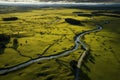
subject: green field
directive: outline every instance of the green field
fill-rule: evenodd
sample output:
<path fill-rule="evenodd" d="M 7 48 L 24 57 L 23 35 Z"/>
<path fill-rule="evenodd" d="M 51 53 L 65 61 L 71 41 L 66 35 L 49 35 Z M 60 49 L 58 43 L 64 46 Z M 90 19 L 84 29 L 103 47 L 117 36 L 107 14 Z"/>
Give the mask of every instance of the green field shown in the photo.
<path fill-rule="evenodd" d="M 20 12 L 12 13 L 12 12 L 4 14 L 4 13 L 0 14 L 0 36 L 9 36 L 9 40 L 1 40 L 0 45 L 0 68 L 8 68 L 25 62 L 39 57 L 49 56 L 61 53 L 70 49 L 74 46 L 74 40 L 75 36 L 84 31 L 90 30 L 96 28 L 95 23 L 99 24 L 103 26 L 103 30 L 99 32 L 91 33 L 84 36 L 83 41 L 88 45 L 90 49 L 90 53 L 85 59 L 81 69 L 83 73 L 80 73 L 80 77 L 84 79 L 81 80 L 119 80 L 120 78 L 120 70 L 119 65 L 120 67 L 120 61 L 119 57 L 120 57 L 119 51 L 120 41 L 119 43 L 120 36 L 119 38 L 120 30 L 119 25 L 120 19 L 116 17 L 103 15 L 99 16 L 93 16 L 94 20 L 90 16 L 82 15 L 84 14 L 91 15 L 94 10 L 89 10 L 71 9 L 59 8 L 61 9 L 54 8 L 56 9 L 50 8 L 46 8 L 44 9 L 35 10 L 31 10 L 24 12 Z M 83 52 L 83 50 L 80 45 L 77 50 L 69 54 L 55 59 L 45 60 L 40 61 L 32 64 L 24 68 L 8 73 L 9 74 L 0 75 L 0 80 L 54 80 L 74 80 L 75 76 L 74 73 L 74 69 L 70 66 L 71 61 L 78 61 L 79 57 Z M 64 19 L 69 18 L 73 19 L 78 20 L 80 21 L 82 25 L 72 25 L 66 22 Z M 5 18 L 17 17 L 17 20 L 12 20 L 8 21 L 2 20 Z M 75 13 L 73 12 L 83 12 L 83 14 L 79 16 Z"/>
<path fill-rule="evenodd" d="M 105 17 L 95 17 L 95 19 L 100 19 L 97 21 L 103 25 L 103 30 L 99 32 L 95 33 L 91 33 L 90 35 L 86 35 L 85 38 L 86 44 L 87 42 L 91 49 L 91 50 L 90 54 L 92 55 L 91 58 L 89 58 L 88 62 L 85 62 L 85 66 L 89 69 L 86 69 L 83 65 L 83 72 L 84 70 L 86 74 L 87 73 L 91 80 L 119 80 L 120 78 L 119 73 L 120 75 L 120 57 L 119 59 L 120 55 L 119 53 L 120 47 L 119 48 L 120 44 L 120 41 L 119 43 L 120 35 L 119 37 L 120 31 L 119 25 L 120 19 L 118 18 L 109 17 L 103 16 Z M 104 21 L 109 21 L 109 24 L 105 24 L 101 22 Z"/>

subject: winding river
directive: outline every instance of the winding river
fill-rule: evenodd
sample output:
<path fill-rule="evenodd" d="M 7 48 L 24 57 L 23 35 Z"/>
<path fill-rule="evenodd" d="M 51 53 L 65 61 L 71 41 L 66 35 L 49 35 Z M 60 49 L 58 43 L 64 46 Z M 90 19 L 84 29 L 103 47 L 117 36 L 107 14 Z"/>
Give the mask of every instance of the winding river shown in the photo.
<path fill-rule="evenodd" d="M 86 56 L 89 50 L 89 49 L 85 43 L 81 41 L 81 37 L 85 35 L 86 34 L 93 32 L 96 32 L 102 30 L 102 26 L 98 25 L 95 26 L 98 28 L 91 30 L 89 30 L 80 35 L 80 42 L 79 40 L 80 43 L 83 47 L 84 51 L 80 57 L 77 64 L 77 68 L 75 78 L 75 80 L 79 80 L 79 74 L 80 76 L 79 70 L 80 72 L 79 68 L 80 69 L 85 56 Z"/>
<path fill-rule="evenodd" d="M 17 70 L 30 65 L 30 64 L 43 60 L 52 59 L 60 57 L 68 54 L 75 51 L 76 50 L 77 50 L 79 45 L 81 44 L 85 50 L 86 52 L 88 49 L 88 47 L 84 44 L 86 43 L 82 42 L 81 37 L 84 36 L 84 35 L 89 33 L 98 31 L 102 29 L 103 28 L 99 25 L 95 25 L 98 26 L 96 28 L 91 30 L 85 31 L 79 34 L 75 37 L 75 39 L 74 43 L 75 43 L 74 47 L 59 54 L 48 56 L 41 57 L 29 60 L 29 61 L 16 65 L 8 68 L 4 68 L 0 69 L 0 74 L 5 74 L 10 72 L 13 71 Z M 83 59 L 81 57 L 78 62 L 80 64 L 76 65 L 79 67 L 82 62 Z M 83 52 L 82 56 L 84 57 L 85 55 Z"/>

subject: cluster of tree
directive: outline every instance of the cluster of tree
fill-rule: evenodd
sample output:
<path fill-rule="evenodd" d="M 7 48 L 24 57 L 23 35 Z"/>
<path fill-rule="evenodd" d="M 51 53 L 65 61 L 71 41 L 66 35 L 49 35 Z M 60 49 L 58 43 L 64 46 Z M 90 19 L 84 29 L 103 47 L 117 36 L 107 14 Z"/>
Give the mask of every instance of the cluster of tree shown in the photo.
<path fill-rule="evenodd" d="M 10 40 L 10 36 L 9 35 L 1 34 L 0 35 L 0 54 L 3 53 L 4 53 L 4 49 L 6 48 L 6 44 L 8 44 Z"/>
<path fill-rule="evenodd" d="M 66 18 L 65 21 L 70 24 L 73 25 L 82 25 L 82 23 L 78 20 L 70 18 Z"/>
<path fill-rule="evenodd" d="M 7 18 L 3 18 L 3 21 L 14 21 L 19 19 L 16 17 L 9 17 Z"/>
<path fill-rule="evenodd" d="M 0 34 L 0 42 L 8 42 L 10 40 L 10 36 L 5 34 Z"/>

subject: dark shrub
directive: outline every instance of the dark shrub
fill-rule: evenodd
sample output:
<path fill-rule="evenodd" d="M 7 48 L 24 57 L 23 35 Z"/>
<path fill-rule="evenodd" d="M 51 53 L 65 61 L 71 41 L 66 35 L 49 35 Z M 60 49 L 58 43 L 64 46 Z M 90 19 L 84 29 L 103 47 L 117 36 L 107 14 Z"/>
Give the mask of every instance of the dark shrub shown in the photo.
<path fill-rule="evenodd" d="M 78 14 L 78 16 L 83 16 L 88 17 L 92 17 L 92 14 Z"/>
<path fill-rule="evenodd" d="M 6 42 L 10 41 L 10 36 L 9 35 L 1 34 L 0 35 L 0 42 Z"/>
<path fill-rule="evenodd" d="M 71 61 L 70 62 L 70 66 L 74 69 L 78 68 L 77 67 L 77 61 L 73 60 Z"/>
<path fill-rule="evenodd" d="M 5 34 L 0 34 L 0 54 L 4 53 L 5 47 L 6 49 L 6 44 L 8 44 L 10 40 L 10 36 Z"/>
<path fill-rule="evenodd" d="M 0 49 L 6 48 L 5 44 L 1 43 L 0 44 Z"/>
<path fill-rule="evenodd" d="M 13 42 L 13 44 L 18 44 L 18 40 L 16 39 L 14 39 Z"/>
<path fill-rule="evenodd" d="M 13 48 L 16 49 L 18 48 L 19 44 L 18 39 L 14 39 L 13 42 Z"/>
<path fill-rule="evenodd" d="M 70 24 L 75 25 L 82 25 L 80 21 L 75 19 L 70 18 L 66 18 L 65 21 Z"/>
<path fill-rule="evenodd" d="M 19 19 L 16 17 L 10 17 L 8 18 L 3 18 L 3 21 L 14 21 Z"/>

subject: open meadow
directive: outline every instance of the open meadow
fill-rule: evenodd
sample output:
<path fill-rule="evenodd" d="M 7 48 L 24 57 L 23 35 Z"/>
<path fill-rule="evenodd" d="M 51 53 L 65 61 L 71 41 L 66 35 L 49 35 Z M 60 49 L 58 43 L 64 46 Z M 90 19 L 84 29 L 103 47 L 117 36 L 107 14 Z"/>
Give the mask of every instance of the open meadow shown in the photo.
<path fill-rule="evenodd" d="M 100 25 L 104 28 L 100 31 L 96 32 L 92 32 L 82 37 L 82 41 L 89 47 L 89 54 L 84 58 L 80 74 L 79 73 L 80 80 L 119 80 L 120 78 L 120 57 L 119 49 L 120 44 L 119 39 L 120 41 L 120 26 L 119 28 L 120 22 L 120 15 L 116 12 L 112 10 L 109 12 L 110 11 L 101 10 L 101 13 L 97 10 L 72 9 L 66 8 L 42 8 L 34 10 L 22 11 L 17 11 L 17 8 L 12 7 L 10 12 L 10 7 L 7 14 L 7 9 L 3 10 L 2 8 L 0 11 L 0 70 L 4 69 L 8 69 L 18 65 L 20 65 L 29 61 L 37 59 L 37 58 L 48 57 L 61 54 L 67 51 L 72 50 L 75 46 L 75 42 L 76 36 L 86 31 L 91 30 L 96 28 L 96 25 Z M 69 54 L 61 56 L 57 58 L 55 58 L 43 60 L 38 61 L 14 71 L 9 72 L 4 74 L 0 74 L 0 80 L 55 80 L 74 80 L 76 75 L 76 70 L 74 67 L 82 54 L 84 50 L 82 45 L 79 42 L 79 45 L 75 51 L 69 53 Z"/>

